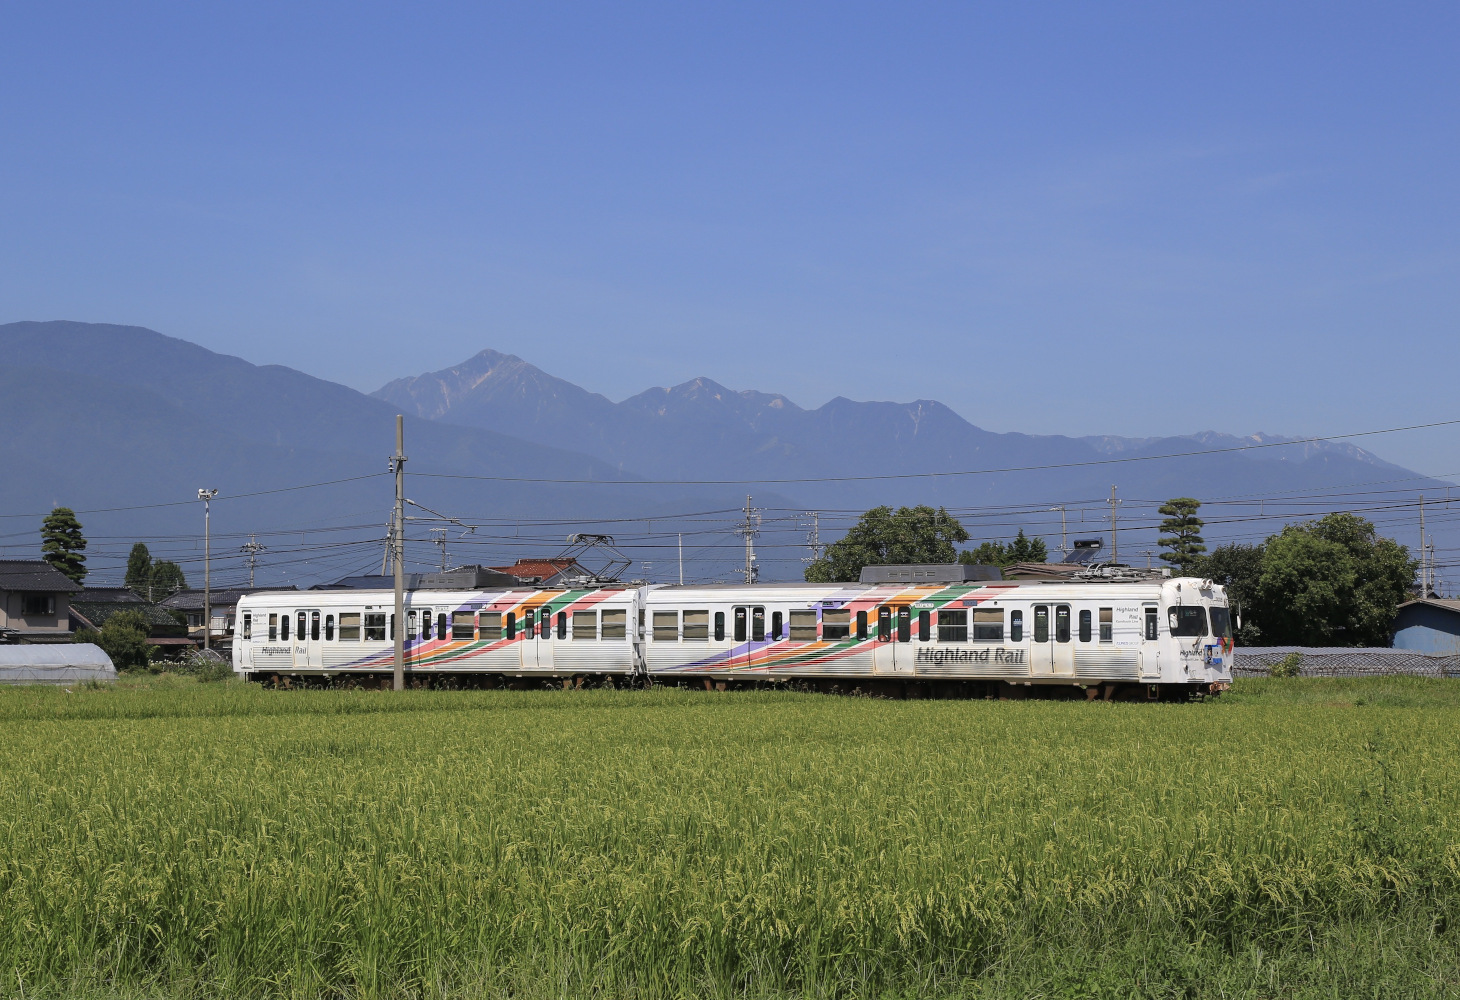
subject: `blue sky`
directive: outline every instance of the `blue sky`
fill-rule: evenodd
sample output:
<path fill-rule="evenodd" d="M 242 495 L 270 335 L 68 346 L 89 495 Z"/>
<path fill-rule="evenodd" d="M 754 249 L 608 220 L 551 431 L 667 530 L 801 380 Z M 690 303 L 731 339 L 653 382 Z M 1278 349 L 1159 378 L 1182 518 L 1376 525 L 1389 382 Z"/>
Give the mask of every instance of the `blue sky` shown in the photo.
<path fill-rule="evenodd" d="M 370 391 L 390 378 L 448 366 L 487 346 L 508 351 L 612 398 L 701 375 L 817 405 L 837 394 L 863 399 L 939 398 L 990 430 L 1147 435 L 1201 430 L 1322 434 L 1457 417 L 1460 198 L 1455 184 L 1460 103 L 1460 8 L 1453 5 L 1232 4 L 870 5 L 714 4 L 256 5 L 7 5 L 0 23 L 0 321 L 61 318 L 141 324 L 261 363 L 282 363 Z M 1460 473 L 1460 431 L 1448 430 L 1364 440 L 1377 453 L 1433 475 Z"/>

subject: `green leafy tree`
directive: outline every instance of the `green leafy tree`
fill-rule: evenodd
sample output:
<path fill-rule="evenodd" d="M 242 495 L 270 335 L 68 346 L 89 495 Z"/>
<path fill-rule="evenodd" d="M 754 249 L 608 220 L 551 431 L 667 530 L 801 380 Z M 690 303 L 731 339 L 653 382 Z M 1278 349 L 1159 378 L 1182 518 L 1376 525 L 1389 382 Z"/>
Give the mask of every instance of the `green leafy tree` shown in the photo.
<path fill-rule="evenodd" d="M 848 582 L 857 580 L 863 567 L 868 565 L 946 563 L 954 562 L 957 554 L 955 544 L 967 541 L 969 536 L 961 524 L 943 509 L 921 505 L 894 510 L 886 505 L 868 510 L 843 538 L 828 547 L 825 555 L 806 568 L 805 579 L 809 582 Z"/>
<path fill-rule="evenodd" d="M 978 565 L 1008 566 L 1017 563 L 1046 562 L 1048 558 L 1047 546 L 1042 538 L 1029 538 L 1025 534 L 1021 527 L 1015 539 L 1007 544 L 996 541 L 987 541 L 972 549 L 959 553 L 959 563 Z"/>
<path fill-rule="evenodd" d="M 151 582 L 152 562 L 148 548 L 143 542 L 134 543 L 129 555 L 124 585 L 138 594 L 145 596 Z"/>
<path fill-rule="evenodd" d="M 177 563 L 167 560 L 158 560 L 152 564 L 149 600 L 162 600 L 188 587 L 183 572 Z"/>
<path fill-rule="evenodd" d="M 1202 503 L 1194 498 L 1182 497 L 1170 499 L 1157 510 L 1165 517 L 1160 526 L 1159 547 L 1169 550 L 1161 553 L 1160 558 L 1170 564 L 1177 575 L 1190 576 L 1196 571 L 1206 547 L 1200 533 L 1205 522 L 1196 515 Z"/>
<path fill-rule="evenodd" d="M 83 553 L 88 544 L 82 533 L 82 527 L 73 510 L 66 507 L 56 507 L 43 521 L 41 530 L 43 559 L 76 583 L 80 584 L 88 574 Z"/>
<path fill-rule="evenodd" d="M 76 641 L 90 641 L 101 647 L 111 659 L 118 671 L 148 668 L 151 664 L 150 651 L 147 641 L 150 631 L 150 625 L 142 612 L 127 610 L 111 615 L 104 623 L 99 631 L 87 630 L 77 634 Z"/>
<path fill-rule="evenodd" d="M 1226 588 L 1229 604 L 1237 613 L 1242 622 L 1235 637 L 1240 645 L 1261 645 L 1264 640 L 1261 623 L 1261 603 L 1258 590 L 1263 568 L 1264 545 L 1229 544 L 1215 548 L 1195 567 L 1194 574 L 1211 579 Z"/>
<path fill-rule="evenodd" d="M 1266 643 L 1311 646 L 1338 646 L 1388 645 L 1396 608 L 1406 597 L 1417 567 L 1406 547 L 1378 535 L 1372 523 L 1351 513 L 1333 513 L 1317 521 L 1288 526 L 1266 541 L 1257 592 L 1261 625 Z"/>

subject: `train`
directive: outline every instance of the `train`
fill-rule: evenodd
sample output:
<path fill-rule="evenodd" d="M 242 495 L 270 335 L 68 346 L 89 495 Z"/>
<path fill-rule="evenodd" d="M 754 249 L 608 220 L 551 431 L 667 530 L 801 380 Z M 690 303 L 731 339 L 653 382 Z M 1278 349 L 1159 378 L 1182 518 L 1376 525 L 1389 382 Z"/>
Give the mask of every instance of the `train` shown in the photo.
<path fill-rule="evenodd" d="M 392 590 L 277 591 L 246 594 L 237 605 L 231 665 L 240 677 L 277 687 L 317 686 L 388 687 L 393 677 L 395 629 L 404 628 L 404 669 L 408 687 L 567 687 L 671 684 L 719 690 L 768 685 L 833 692 L 925 696 L 1061 697 L 1169 699 L 1216 694 L 1230 686 L 1235 655 L 1233 621 L 1223 587 L 1206 579 L 1157 577 L 1131 580 L 1020 581 L 1016 580 L 910 579 L 865 583 L 760 583 L 745 585 L 592 584 L 550 588 L 523 586 L 406 590 L 404 621 L 396 623 Z"/>

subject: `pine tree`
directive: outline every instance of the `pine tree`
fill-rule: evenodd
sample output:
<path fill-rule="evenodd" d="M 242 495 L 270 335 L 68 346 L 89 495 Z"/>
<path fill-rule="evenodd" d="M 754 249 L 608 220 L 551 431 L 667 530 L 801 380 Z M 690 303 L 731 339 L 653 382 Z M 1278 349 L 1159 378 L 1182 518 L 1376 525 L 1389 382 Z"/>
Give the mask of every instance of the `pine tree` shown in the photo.
<path fill-rule="evenodd" d="M 151 600 L 162 600 L 182 590 L 187 589 L 187 585 L 183 572 L 176 562 L 166 560 L 160 560 L 152 564 L 150 584 Z"/>
<path fill-rule="evenodd" d="M 1160 558 L 1171 565 L 1180 575 L 1189 575 L 1195 572 L 1202 560 L 1206 547 L 1200 533 L 1205 522 L 1195 515 L 1201 504 L 1199 500 L 1187 497 L 1170 499 L 1157 510 L 1166 517 L 1160 526 L 1159 546 L 1169 551 L 1161 553 Z"/>
<path fill-rule="evenodd" d="M 139 542 L 134 544 L 129 555 L 124 585 L 140 595 L 151 599 L 147 593 L 151 580 L 153 566 L 149 550 L 144 543 Z"/>
<path fill-rule="evenodd" d="M 56 507 L 44 520 L 41 528 L 43 559 L 79 585 L 88 573 L 82 553 L 88 545 L 82 533 L 82 527 L 73 510 L 66 507 Z"/>

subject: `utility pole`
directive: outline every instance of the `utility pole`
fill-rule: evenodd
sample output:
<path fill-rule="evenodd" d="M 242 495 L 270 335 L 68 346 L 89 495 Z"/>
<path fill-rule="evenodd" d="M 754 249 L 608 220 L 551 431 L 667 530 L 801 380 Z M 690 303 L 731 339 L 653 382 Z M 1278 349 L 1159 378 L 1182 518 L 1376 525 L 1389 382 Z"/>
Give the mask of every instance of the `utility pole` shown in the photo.
<path fill-rule="evenodd" d="M 819 560 L 822 554 L 822 547 L 819 541 L 819 511 L 811 511 L 812 523 L 806 542 L 809 552 L 808 556 L 802 558 L 803 563 L 809 565 Z"/>
<path fill-rule="evenodd" d="M 218 489 L 198 489 L 198 497 L 205 503 L 205 587 L 203 621 L 204 639 L 204 651 L 210 650 L 211 623 L 210 562 L 210 501 L 218 495 Z"/>
<path fill-rule="evenodd" d="M 744 511 L 745 520 L 736 530 L 736 534 L 741 534 L 745 540 L 745 552 L 744 581 L 747 585 L 755 582 L 758 574 L 755 564 L 754 545 L 754 538 L 759 534 L 760 512 L 751 506 L 752 497 L 747 495 Z"/>
<path fill-rule="evenodd" d="M 1066 505 L 1061 504 L 1054 507 L 1049 508 L 1050 511 L 1058 510 L 1061 514 L 1061 541 L 1060 550 L 1063 556 L 1068 554 L 1066 524 Z"/>
<path fill-rule="evenodd" d="M 678 535 L 678 567 L 679 585 L 683 586 L 684 582 L 683 549 L 683 536 L 681 531 Z"/>
<path fill-rule="evenodd" d="M 240 547 L 245 556 L 245 561 L 249 571 L 249 589 L 253 588 L 255 584 L 255 571 L 259 553 L 266 551 L 266 546 L 256 543 L 256 536 L 251 534 L 249 542 Z"/>
<path fill-rule="evenodd" d="M 1117 508 L 1121 501 L 1116 499 L 1116 486 L 1112 485 L 1110 498 L 1108 502 L 1110 506 L 1110 513 L 1112 548 L 1111 564 L 1118 564 Z"/>
<path fill-rule="evenodd" d="M 444 527 L 430 528 L 430 534 L 434 535 L 433 542 L 439 546 L 440 550 L 440 568 L 443 575 L 447 570 L 448 566 L 447 539 L 447 531 L 449 530 Z"/>
<path fill-rule="evenodd" d="M 1428 598 L 1430 590 L 1429 570 L 1428 566 L 1424 514 L 1424 496 L 1420 492 L 1419 499 L 1420 562 L 1421 591 L 1420 598 L 1424 599 Z"/>
<path fill-rule="evenodd" d="M 394 658 L 393 691 L 404 691 L 404 639 L 405 635 L 403 558 L 404 554 L 404 465 L 407 459 L 403 450 L 403 415 L 398 414 L 396 424 L 396 452 L 390 459 L 390 468 L 395 478 L 395 502 L 393 518 L 393 539 L 392 552 L 394 575 Z"/>

